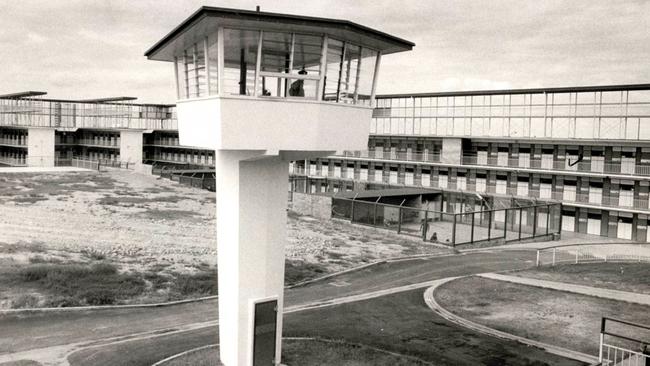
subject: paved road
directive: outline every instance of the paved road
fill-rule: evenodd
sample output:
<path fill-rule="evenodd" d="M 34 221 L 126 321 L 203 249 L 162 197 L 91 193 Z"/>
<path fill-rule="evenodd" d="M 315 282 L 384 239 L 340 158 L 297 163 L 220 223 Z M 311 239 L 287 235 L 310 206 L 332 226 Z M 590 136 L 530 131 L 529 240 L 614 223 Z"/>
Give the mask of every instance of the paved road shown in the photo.
<path fill-rule="evenodd" d="M 32 359 L 45 364 L 66 364 L 66 358 L 71 365 L 146 365 L 180 351 L 216 342 L 218 310 L 216 300 L 175 305 L 166 307 L 130 309 L 106 309 L 71 312 L 24 314 L 0 314 L 0 364 L 11 360 Z M 285 306 L 294 308 L 317 302 L 327 303 L 337 299 L 450 277 L 529 267 L 534 264 L 535 253 L 531 251 L 503 251 L 499 252 L 477 252 L 469 254 L 394 262 L 378 265 L 298 288 L 285 290 Z"/>

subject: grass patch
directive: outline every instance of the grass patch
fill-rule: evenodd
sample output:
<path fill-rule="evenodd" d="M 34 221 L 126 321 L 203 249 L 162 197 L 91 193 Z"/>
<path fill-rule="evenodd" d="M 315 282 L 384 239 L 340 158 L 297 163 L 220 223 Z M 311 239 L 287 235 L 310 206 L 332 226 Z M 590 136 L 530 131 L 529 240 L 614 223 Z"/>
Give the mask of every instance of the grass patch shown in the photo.
<path fill-rule="evenodd" d="M 360 345 L 355 345 L 324 340 L 306 340 L 284 339 L 283 344 L 282 362 L 288 365 L 305 366 L 339 366 L 343 365 L 354 366 L 422 366 L 433 364 L 412 358 L 391 354 Z M 192 352 L 164 364 L 164 366 L 219 366 L 219 349 L 217 345 Z"/>
<path fill-rule="evenodd" d="M 215 268 L 208 271 L 194 274 L 174 274 L 174 278 L 170 290 L 170 300 L 176 300 L 209 296 L 218 295 L 218 280 L 217 269 Z"/>
<path fill-rule="evenodd" d="M 598 353 L 600 324 L 602 316 L 609 316 L 639 323 L 646 323 L 650 307 L 617 301 L 553 290 L 476 277 L 465 277 L 442 285 L 436 292 L 436 298 L 439 304 L 455 314 L 481 324 L 509 333 L 594 355 Z M 625 335 L 624 330 L 617 330 L 620 334 Z M 631 336 L 642 337 L 638 334 L 627 334 Z"/>
<path fill-rule="evenodd" d="M 300 282 L 316 278 L 325 275 L 327 271 L 325 266 L 319 264 L 309 263 L 298 260 L 285 260 L 285 285 L 291 285 Z"/>
<path fill-rule="evenodd" d="M 105 196 L 97 200 L 98 204 L 106 206 L 116 206 L 131 207 L 135 205 L 149 203 L 176 203 L 184 199 L 180 197 L 174 196 L 165 196 L 148 198 L 140 196 L 134 195 L 128 196 Z"/>
<path fill-rule="evenodd" d="M 152 209 L 148 209 L 138 215 L 154 220 L 177 220 L 190 218 L 198 216 L 196 212 L 187 210 L 174 210 L 172 209 L 168 210 Z"/>
<path fill-rule="evenodd" d="M 48 200 L 48 198 L 44 196 L 36 194 L 27 194 L 29 195 L 15 197 L 9 200 L 20 204 L 28 204 L 30 205 L 40 201 L 44 201 Z"/>
<path fill-rule="evenodd" d="M 92 265 L 70 264 L 46 264 L 33 264 L 21 269 L 15 273 L 17 281 L 57 294 L 48 300 L 47 306 L 105 305 L 114 304 L 121 300 L 127 299 L 141 294 L 145 288 L 145 283 L 140 276 L 132 274 L 120 274 L 114 265 L 107 263 L 97 263 Z"/>
<path fill-rule="evenodd" d="M 609 263 L 567 264 L 552 266 L 545 266 L 532 269 L 511 273 L 517 276 L 582 285 L 639 293 L 650 294 L 650 264 L 646 263 Z"/>
<path fill-rule="evenodd" d="M 284 335 L 288 337 L 313 337 L 336 340 L 346 343 L 366 345 L 371 347 L 414 357 L 440 366 L 473 365 L 537 365 L 583 365 L 579 362 L 565 359 L 516 342 L 495 338 L 467 330 L 443 319 L 426 306 L 420 289 L 357 302 L 298 312 L 286 315 L 284 322 Z"/>

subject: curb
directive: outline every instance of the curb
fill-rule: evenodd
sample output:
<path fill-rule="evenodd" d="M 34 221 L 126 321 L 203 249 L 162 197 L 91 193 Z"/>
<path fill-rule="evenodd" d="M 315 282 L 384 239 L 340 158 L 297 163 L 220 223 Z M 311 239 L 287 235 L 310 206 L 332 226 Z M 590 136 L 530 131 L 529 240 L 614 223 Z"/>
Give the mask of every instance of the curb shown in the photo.
<path fill-rule="evenodd" d="M 73 307 L 36 308 L 12 309 L 4 309 L 0 310 L 0 316 L 5 315 L 15 314 L 49 312 L 68 312 L 94 310 L 112 310 L 140 308 L 154 308 L 171 306 L 183 304 L 200 302 L 218 299 L 218 295 L 204 297 L 193 299 L 188 299 L 162 303 L 144 304 L 112 305 L 81 306 Z"/>
<path fill-rule="evenodd" d="M 407 355 L 393 352 L 367 345 L 358 343 L 354 343 L 313 337 L 282 337 L 282 341 L 307 341 L 341 345 L 347 345 L 371 350 L 377 352 L 394 356 L 405 359 L 413 360 L 424 364 L 434 366 L 435 364 L 421 359 L 417 357 Z M 163 366 L 168 362 L 187 355 L 206 349 L 219 347 L 219 344 L 210 344 L 185 351 L 171 356 L 155 363 L 151 366 Z"/>
<path fill-rule="evenodd" d="M 171 356 L 161 360 L 153 364 L 152 366 L 162 366 L 168 362 L 195 352 L 210 348 L 215 348 L 219 346 L 218 342 L 217 344 L 212 344 L 203 346 L 188 350 L 185 351 Z"/>
<path fill-rule="evenodd" d="M 444 279 L 427 289 L 424 294 L 424 300 L 428 307 L 445 319 L 451 322 L 474 331 L 498 338 L 510 340 L 522 343 L 526 345 L 533 346 L 544 350 L 550 353 L 590 364 L 594 364 L 598 362 L 598 357 L 597 357 L 561 347 L 529 339 L 504 332 L 479 324 L 456 315 L 445 309 L 435 301 L 435 291 L 441 285 L 463 277 L 458 277 L 454 278 L 448 278 Z"/>

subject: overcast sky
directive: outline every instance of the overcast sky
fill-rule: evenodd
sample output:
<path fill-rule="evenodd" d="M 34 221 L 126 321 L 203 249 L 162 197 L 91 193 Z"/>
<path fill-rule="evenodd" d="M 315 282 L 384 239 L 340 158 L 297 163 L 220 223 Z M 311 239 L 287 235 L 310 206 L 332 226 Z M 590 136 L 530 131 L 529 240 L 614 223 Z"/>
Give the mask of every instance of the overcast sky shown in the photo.
<path fill-rule="evenodd" d="M 561 1 L 539 0 L 412 1 L 366 0 L 351 1 L 337 0 L 312 1 L 278 0 L 268 2 L 246 0 L 0 0 L 0 93 L 34 90 L 47 91 L 52 98 L 89 98 L 113 96 L 137 96 L 141 102 L 174 103 L 173 69 L 171 64 L 147 60 L 143 55 L 146 50 L 202 5 L 238 8 L 254 10 L 257 4 L 265 11 L 347 19 L 416 42 L 413 52 L 388 56 L 383 58 L 378 93 L 398 93 L 636 83 L 650 83 L 650 1 L 573 0 Z"/>

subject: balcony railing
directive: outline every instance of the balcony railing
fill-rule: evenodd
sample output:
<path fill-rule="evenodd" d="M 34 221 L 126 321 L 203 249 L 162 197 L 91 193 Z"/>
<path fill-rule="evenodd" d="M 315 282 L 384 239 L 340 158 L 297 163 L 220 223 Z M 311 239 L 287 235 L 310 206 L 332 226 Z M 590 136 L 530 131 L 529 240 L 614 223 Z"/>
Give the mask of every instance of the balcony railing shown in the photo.
<path fill-rule="evenodd" d="M 158 130 L 178 130 L 174 107 L 169 106 L 143 105 L 120 103 L 99 103 L 43 100 L 37 99 L 0 99 L 0 126 L 48 127 L 55 128 L 112 128 Z"/>
<path fill-rule="evenodd" d="M 289 172 L 296 175 L 304 175 L 342 180 L 355 180 L 365 182 L 431 188 L 435 188 L 468 192 L 486 193 L 494 195 L 510 196 L 520 198 L 561 201 L 579 203 L 588 205 L 617 208 L 650 211 L 650 203 L 648 199 L 640 199 L 627 195 L 615 197 L 600 194 L 578 193 L 572 190 L 530 189 L 516 187 L 506 184 L 478 184 L 474 182 L 466 182 L 463 187 L 452 181 L 448 180 L 446 184 L 440 184 L 439 180 L 428 178 L 429 185 L 422 185 L 422 175 L 414 174 L 412 182 L 403 175 L 398 175 L 396 179 L 382 173 L 382 180 L 375 180 L 373 175 L 369 174 L 367 179 L 361 179 L 360 174 L 341 169 L 338 174 L 333 170 L 324 175 L 320 170 L 305 169 L 294 165 Z"/>
<path fill-rule="evenodd" d="M 405 152 L 377 151 L 375 150 L 366 151 L 345 151 L 338 156 L 346 157 L 391 160 L 411 161 L 418 162 L 440 162 L 440 154 L 435 153 Z"/>
<path fill-rule="evenodd" d="M 22 137 L 24 136 L 19 137 L 15 136 L 16 137 L 0 137 L 0 145 L 19 147 L 27 147 L 27 141 L 28 141 L 26 136 Z"/>
<path fill-rule="evenodd" d="M 499 159 L 493 156 L 487 156 L 471 155 L 465 154 L 462 159 L 462 165 L 472 165 L 501 167 L 567 171 L 596 173 L 609 174 L 650 176 L 650 165 L 646 164 L 622 163 L 614 163 L 598 161 L 583 161 L 571 166 L 569 164 L 569 159 L 510 158 L 506 159 Z"/>

